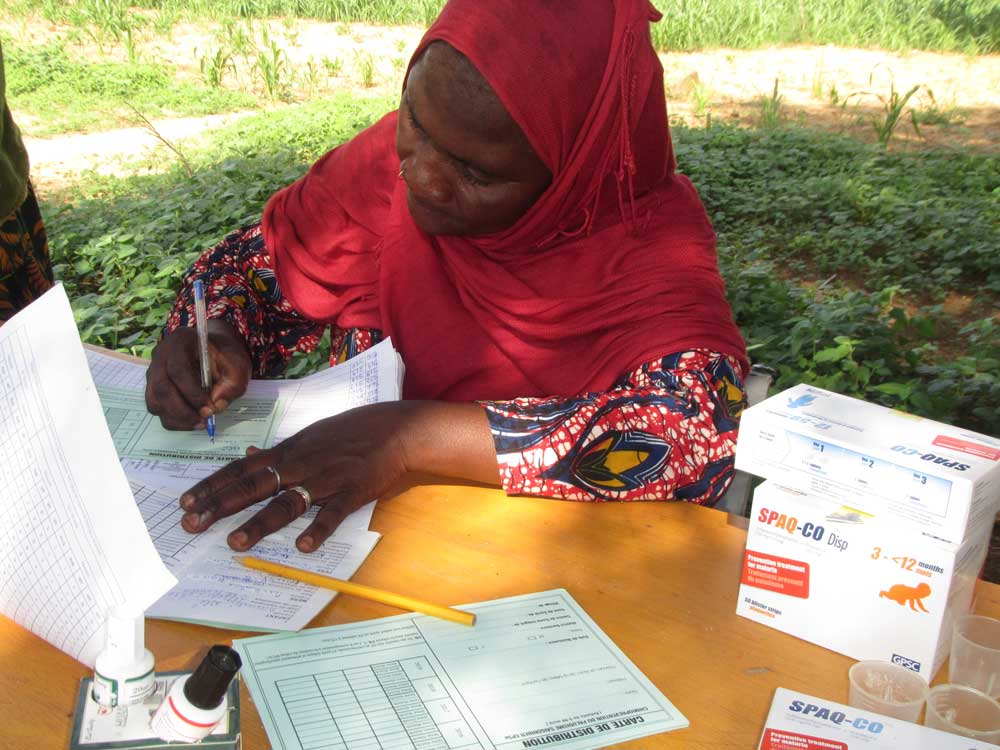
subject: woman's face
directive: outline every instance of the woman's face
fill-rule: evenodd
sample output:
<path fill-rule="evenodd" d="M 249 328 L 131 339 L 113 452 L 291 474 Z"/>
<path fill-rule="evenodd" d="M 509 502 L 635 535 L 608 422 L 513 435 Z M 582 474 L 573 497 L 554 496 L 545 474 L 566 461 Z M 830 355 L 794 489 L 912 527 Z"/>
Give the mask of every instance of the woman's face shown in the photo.
<path fill-rule="evenodd" d="M 551 175 L 491 88 L 468 61 L 447 44 L 437 42 L 430 45 L 411 69 L 400 103 L 396 141 L 407 192 L 408 207 L 416 224 L 428 234 L 469 236 L 491 234 L 511 227 L 535 202 L 551 182 Z"/>

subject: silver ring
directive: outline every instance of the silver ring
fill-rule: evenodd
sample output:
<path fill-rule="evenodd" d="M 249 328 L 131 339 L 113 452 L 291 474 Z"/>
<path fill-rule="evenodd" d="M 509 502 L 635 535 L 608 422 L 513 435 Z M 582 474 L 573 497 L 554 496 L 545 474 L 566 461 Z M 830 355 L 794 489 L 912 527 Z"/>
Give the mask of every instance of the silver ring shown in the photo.
<path fill-rule="evenodd" d="M 277 468 L 273 466 L 267 466 L 266 469 L 268 471 L 274 476 L 276 483 L 276 490 L 271 494 L 277 494 L 281 489 L 281 478 L 279 472 Z"/>
<path fill-rule="evenodd" d="M 301 496 L 305 504 L 305 507 L 303 513 L 307 512 L 313 505 L 313 500 L 310 493 L 303 486 L 300 485 L 289 488 L 288 491 L 297 493 Z"/>

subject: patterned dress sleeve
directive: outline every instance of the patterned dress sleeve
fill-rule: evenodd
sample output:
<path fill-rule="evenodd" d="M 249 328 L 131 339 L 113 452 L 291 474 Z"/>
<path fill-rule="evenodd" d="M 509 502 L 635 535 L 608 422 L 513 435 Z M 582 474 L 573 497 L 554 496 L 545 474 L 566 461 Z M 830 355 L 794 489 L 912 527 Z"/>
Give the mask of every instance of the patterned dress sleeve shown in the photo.
<path fill-rule="evenodd" d="M 732 357 L 700 350 L 673 354 L 623 375 L 608 391 L 569 398 L 538 399 L 530 398 L 484 403 L 494 439 L 502 485 L 507 494 L 529 494 L 583 501 L 681 500 L 713 506 L 726 490 L 733 473 L 734 453 L 739 418 L 746 401 L 739 363 Z"/>
<path fill-rule="evenodd" d="M 251 358 L 254 377 L 273 376 L 281 373 L 294 352 L 309 352 L 316 348 L 325 328 L 324 324 L 305 318 L 294 309 L 279 288 L 259 226 L 255 224 L 233 232 L 197 259 L 183 278 L 182 285 L 164 329 L 165 334 L 180 328 L 194 326 L 193 280 L 200 279 L 204 282 L 209 319 L 224 319 L 235 327 L 246 341 Z"/>

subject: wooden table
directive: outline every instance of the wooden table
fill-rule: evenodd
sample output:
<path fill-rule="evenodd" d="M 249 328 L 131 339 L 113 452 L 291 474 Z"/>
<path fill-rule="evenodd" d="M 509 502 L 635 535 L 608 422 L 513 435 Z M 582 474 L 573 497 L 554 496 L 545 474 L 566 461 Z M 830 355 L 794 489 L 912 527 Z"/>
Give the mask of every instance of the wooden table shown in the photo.
<path fill-rule="evenodd" d="M 774 689 L 779 686 L 846 703 L 850 659 L 734 615 L 746 532 L 728 523 L 725 513 L 680 503 L 624 503 L 592 504 L 505 497 L 501 492 L 477 487 L 429 485 L 410 488 L 378 505 L 371 527 L 385 535 L 353 580 L 454 605 L 562 587 L 567 589 L 610 637 L 692 722 L 688 729 L 637 740 L 615 747 L 704 749 L 756 748 Z M 9 749 L 67 748 L 78 681 L 89 672 L 82 665 L 5 618 L 0 618 L 0 733 Z M 193 668 L 207 646 L 242 634 L 186 624 L 149 620 L 146 637 L 160 670 Z M 312 624 L 318 626 L 375 618 L 400 613 L 392 607 L 340 596 Z M 249 695 L 243 692 L 243 746 L 248 750 L 263 750 L 270 747 Z M 1000 617 L 1000 586 L 979 582 L 977 611 Z"/>

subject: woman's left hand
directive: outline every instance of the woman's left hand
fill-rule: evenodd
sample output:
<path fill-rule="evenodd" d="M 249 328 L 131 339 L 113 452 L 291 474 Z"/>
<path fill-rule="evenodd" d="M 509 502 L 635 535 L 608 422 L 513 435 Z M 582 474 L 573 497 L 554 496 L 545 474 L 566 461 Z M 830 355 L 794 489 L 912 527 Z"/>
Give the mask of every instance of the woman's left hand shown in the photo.
<path fill-rule="evenodd" d="M 347 515 L 385 492 L 407 471 L 424 471 L 496 483 L 496 459 L 487 422 L 482 408 L 475 404 L 449 404 L 433 402 L 401 401 L 363 406 L 314 423 L 271 449 L 249 449 L 247 457 L 233 462 L 195 485 L 181 496 L 182 526 L 191 533 L 203 532 L 215 522 L 266 499 L 273 498 L 248 521 L 229 534 L 228 543 L 232 549 L 242 552 L 299 517 L 312 505 L 320 506 L 316 517 L 295 542 L 300 552 L 316 551 Z"/>

